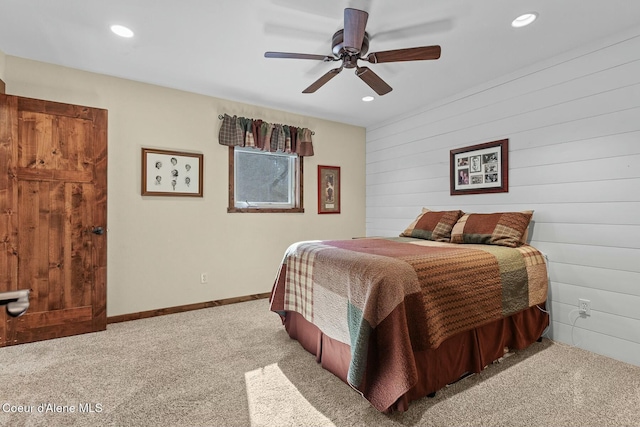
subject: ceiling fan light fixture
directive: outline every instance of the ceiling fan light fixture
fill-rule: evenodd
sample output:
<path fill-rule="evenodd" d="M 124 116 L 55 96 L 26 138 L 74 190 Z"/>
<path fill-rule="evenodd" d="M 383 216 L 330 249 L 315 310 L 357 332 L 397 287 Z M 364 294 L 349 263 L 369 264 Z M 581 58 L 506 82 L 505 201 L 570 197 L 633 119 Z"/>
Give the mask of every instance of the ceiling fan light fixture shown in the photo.
<path fill-rule="evenodd" d="M 372 96 L 364 96 L 362 99 L 363 102 L 370 102 L 374 100 L 374 97 Z"/>
<path fill-rule="evenodd" d="M 134 32 L 130 29 L 127 27 L 120 25 L 112 25 L 110 28 L 112 32 L 121 37 L 128 38 L 130 38 L 134 36 Z"/>
<path fill-rule="evenodd" d="M 515 28 L 520 28 L 529 25 L 535 21 L 539 15 L 535 12 L 530 12 L 528 13 L 522 14 L 512 21 L 511 25 Z"/>

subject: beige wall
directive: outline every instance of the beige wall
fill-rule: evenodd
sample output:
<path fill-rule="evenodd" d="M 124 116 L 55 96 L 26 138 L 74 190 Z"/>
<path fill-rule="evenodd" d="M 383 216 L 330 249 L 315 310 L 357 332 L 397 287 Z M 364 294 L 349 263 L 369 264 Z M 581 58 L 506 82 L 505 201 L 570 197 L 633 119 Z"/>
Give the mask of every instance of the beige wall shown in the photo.
<path fill-rule="evenodd" d="M 108 266 L 107 311 L 109 316 L 260 293 L 269 292 L 286 247 L 297 240 L 348 238 L 365 234 L 365 129 L 294 114 L 32 61 L 6 55 L 5 79 L 8 94 L 104 108 L 109 111 L 108 228 Z M 228 183 L 227 148 L 218 144 L 216 136 L 221 123 L 216 116 L 225 112 L 280 123 L 288 123 L 315 130 L 314 143 L 316 155 L 305 159 L 304 194 L 305 214 L 230 214 L 226 213 Z M 141 146 L 199 152 L 204 154 L 204 198 L 142 197 L 140 194 Z M 342 174 L 342 213 L 338 215 L 317 215 L 317 164 L 340 166 Z M 201 272 L 208 272 L 209 284 L 200 284 Z"/>
<path fill-rule="evenodd" d="M 0 80 L 5 80 L 5 69 L 6 57 L 5 53 L 1 50 L 0 51 Z"/>

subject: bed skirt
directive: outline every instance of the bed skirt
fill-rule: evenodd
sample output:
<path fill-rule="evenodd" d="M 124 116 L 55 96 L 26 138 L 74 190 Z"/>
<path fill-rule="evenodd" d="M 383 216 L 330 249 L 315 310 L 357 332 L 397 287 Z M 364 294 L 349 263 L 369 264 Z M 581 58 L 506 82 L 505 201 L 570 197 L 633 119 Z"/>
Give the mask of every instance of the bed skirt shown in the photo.
<path fill-rule="evenodd" d="M 534 306 L 506 318 L 492 322 L 452 337 L 443 342 L 438 348 L 414 352 L 419 382 L 398 399 L 388 412 L 407 410 L 410 402 L 434 393 L 468 373 L 478 373 L 491 363 L 503 356 L 505 347 L 512 349 L 523 349 L 539 339 L 549 323 L 549 315 Z M 291 338 L 296 340 L 308 351 L 315 356 L 318 363 L 346 383 L 351 354 L 348 345 L 330 338 L 296 312 L 287 312 L 283 321 L 286 330 Z"/>

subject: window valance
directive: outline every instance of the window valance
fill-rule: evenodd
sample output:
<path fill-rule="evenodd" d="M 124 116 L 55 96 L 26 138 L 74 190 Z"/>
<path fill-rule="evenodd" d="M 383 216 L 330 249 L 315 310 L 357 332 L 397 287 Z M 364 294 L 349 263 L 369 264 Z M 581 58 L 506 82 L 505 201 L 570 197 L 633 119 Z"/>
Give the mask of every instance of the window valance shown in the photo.
<path fill-rule="evenodd" d="M 260 119 L 252 119 L 225 114 L 217 116 L 222 122 L 219 132 L 219 141 L 220 145 L 232 146 L 251 147 L 265 151 L 276 152 L 296 153 L 300 156 L 313 156 L 314 152 L 312 142 L 312 131 L 307 128 L 302 128 L 288 125 L 268 123 Z"/>

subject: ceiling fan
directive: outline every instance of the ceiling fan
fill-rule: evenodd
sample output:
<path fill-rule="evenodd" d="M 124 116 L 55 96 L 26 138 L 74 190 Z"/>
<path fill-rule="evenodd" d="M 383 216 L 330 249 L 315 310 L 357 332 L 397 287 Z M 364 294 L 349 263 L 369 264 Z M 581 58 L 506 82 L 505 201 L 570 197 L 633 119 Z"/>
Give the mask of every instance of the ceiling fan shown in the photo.
<path fill-rule="evenodd" d="M 367 55 L 370 37 L 365 30 L 368 18 L 368 12 L 351 8 L 345 8 L 344 13 L 344 29 L 338 31 L 333 35 L 332 46 L 333 55 L 325 55 L 279 52 L 265 52 L 264 57 L 269 58 L 282 58 L 320 60 L 325 62 L 342 61 L 340 67 L 332 69 L 322 76 L 303 91 L 303 93 L 313 93 L 320 88 L 345 68 L 355 68 L 355 74 L 374 90 L 379 95 L 385 95 L 393 89 L 367 66 L 359 67 L 357 61 L 361 60 L 374 64 L 379 63 L 424 60 L 434 60 L 440 58 L 441 50 L 439 45 L 400 49 L 371 53 Z"/>

